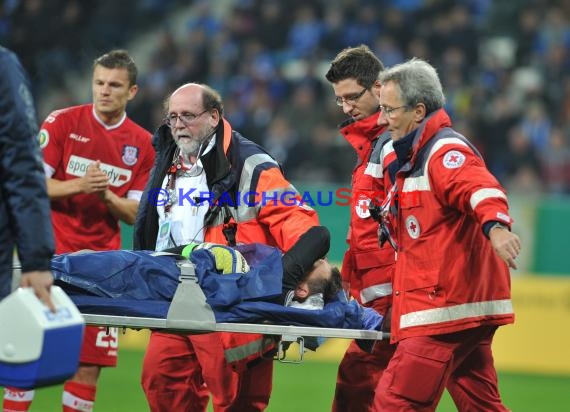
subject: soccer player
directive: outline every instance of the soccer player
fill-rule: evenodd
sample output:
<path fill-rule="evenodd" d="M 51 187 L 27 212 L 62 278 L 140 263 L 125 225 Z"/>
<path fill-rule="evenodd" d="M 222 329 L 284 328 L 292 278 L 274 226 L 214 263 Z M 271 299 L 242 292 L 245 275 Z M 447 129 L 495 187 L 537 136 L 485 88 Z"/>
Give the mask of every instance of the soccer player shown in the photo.
<path fill-rule="evenodd" d="M 126 50 L 115 50 L 101 56 L 94 61 L 92 80 L 93 103 L 68 108 L 52 112 L 43 123 L 39 134 L 40 144 L 43 150 L 48 193 L 51 203 L 52 221 L 56 242 L 56 253 L 74 252 L 82 249 L 101 250 L 119 249 L 121 245 L 119 220 L 133 225 L 140 199 L 154 161 L 154 152 L 149 133 L 126 116 L 126 105 L 137 93 L 137 67 Z M 118 345 L 116 328 L 86 327 L 79 368 L 76 374 L 64 384 L 63 407 L 64 412 L 93 410 L 97 382 L 102 366 L 116 366 Z M 22 391 L 19 397 L 30 403 L 33 394 Z M 21 410 L 28 410 L 23 404 Z"/>

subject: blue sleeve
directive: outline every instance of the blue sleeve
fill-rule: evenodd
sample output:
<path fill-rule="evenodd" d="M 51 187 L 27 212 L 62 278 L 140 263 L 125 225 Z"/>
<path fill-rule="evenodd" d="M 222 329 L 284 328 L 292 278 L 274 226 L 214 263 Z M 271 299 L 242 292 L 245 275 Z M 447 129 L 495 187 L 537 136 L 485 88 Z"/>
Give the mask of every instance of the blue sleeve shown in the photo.
<path fill-rule="evenodd" d="M 16 244 L 23 271 L 40 270 L 48 270 L 50 266 L 50 259 L 54 251 L 54 246 L 50 215 L 50 209 L 40 151 L 37 139 L 38 126 L 29 81 L 16 55 L 6 49 L 0 47 L 0 128 L 0 186 L 2 209 L 0 218 L 7 220 L 9 236 Z"/>

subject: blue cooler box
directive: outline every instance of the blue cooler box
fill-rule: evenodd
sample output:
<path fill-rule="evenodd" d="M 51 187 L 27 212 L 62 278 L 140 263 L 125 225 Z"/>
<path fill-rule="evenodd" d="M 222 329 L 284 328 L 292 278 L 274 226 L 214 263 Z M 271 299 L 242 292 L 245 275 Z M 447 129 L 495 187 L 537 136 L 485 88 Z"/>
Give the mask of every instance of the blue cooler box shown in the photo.
<path fill-rule="evenodd" d="M 84 327 L 84 320 L 77 308 L 61 288 L 52 285 L 51 292 L 51 299 L 57 309 L 56 313 L 51 312 L 35 295 L 31 288 L 20 288 L 0 302 L 0 386 L 12 386 L 25 389 L 57 384 L 62 382 L 74 375 L 78 366 Z"/>

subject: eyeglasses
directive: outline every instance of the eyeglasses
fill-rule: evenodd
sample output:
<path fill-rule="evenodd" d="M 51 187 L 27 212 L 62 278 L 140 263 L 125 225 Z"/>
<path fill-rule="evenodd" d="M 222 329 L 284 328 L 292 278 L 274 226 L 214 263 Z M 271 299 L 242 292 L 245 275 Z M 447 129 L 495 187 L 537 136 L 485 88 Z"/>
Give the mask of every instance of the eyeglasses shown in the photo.
<path fill-rule="evenodd" d="M 381 109 L 382 115 L 383 113 L 386 117 L 393 118 L 395 114 L 394 112 L 399 109 L 404 108 L 408 108 L 411 106 L 407 105 L 403 105 L 398 107 L 392 108 L 386 106 L 380 105 L 379 108 Z"/>
<path fill-rule="evenodd" d="M 197 114 L 189 113 L 185 113 L 177 114 L 173 113 L 167 116 L 164 120 L 165 124 L 172 128 L 176 126 L 177 120 L 180 119 L 183 124 L 187 126 L 195 121 L 199 117 L 210 110 L 207 109 Z"/>
<path fill-rule="evenodd" d="M 369 88 L 364 88 L 361 92 L 345 97 L 337 96 L 335 100 L 336 104 L 341 107 L 342 107 L 344 103 L 346 103 L 350 105 L 353 105 L 357 103 L 357 102 L 364 94 L 368 89 Z"/>

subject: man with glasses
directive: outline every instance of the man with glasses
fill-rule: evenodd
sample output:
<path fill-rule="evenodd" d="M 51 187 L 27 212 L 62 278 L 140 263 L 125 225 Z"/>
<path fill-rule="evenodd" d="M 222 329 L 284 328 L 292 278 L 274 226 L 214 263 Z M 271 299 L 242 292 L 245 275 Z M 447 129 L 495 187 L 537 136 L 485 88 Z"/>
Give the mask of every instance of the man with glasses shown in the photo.
<path fill-rule="evenodd" d="M 336 103 L 349 118 L 340 125 L 340 131 L 357 153 L 358 159 L 352 175 L 352 195 L 350 224 L 347 237 L 348 249 L 345 254 L 341 271 L 344 282 L 352 296 L 365 306 L 371 307 L 381 314 L 386 316 L 391 300 L 391 274 L 394 261 L 394 252 L 389 245 L 379 246 L 376 226 L 369 210 L 369 206 L 379 206 L 384 199 L 385 185 L 382 179 L 385 169 L 394 158 L 389 137 L 385 132 L 385 125 L 377 126 L 380 86 L 378 76 L 384 66 L 366 45 L 343 49 L 332 61 L 326 77 L 331 84 L 336 97 Z M 356 341 L 352 341 L 339 365 L 333 411 L 365 411 L 370 409 L 374 398 L 374 389 L 394 350 L 388 342 L 377 342 L 373 348 L 360 348 Z M 373 162 L 372 157 L 379 160 Z"/>
<path fill-rule="evenodd" d="M 380 103 L 382 111 L 377 124 L 388 128 L 400 168 L 388 171 L 395 177 L 389 204 L 385 204 L 383 218 L 390 221 L 397 252 L 393 281 L 393 298 L 391 330 L 391 342 L 397 343 L 397 348 L 376 389 L 374 410 L 389 411 L 413 410 L 434 411 L 446 387 L 459 411 L 506 411 L 499 394 L 491 347 L 494 334 L 498 326 L 515 322 L 511 299 L 509 267 L 516 269 L 516 260 L 521 248 L 519 237 L 510 231 L 512 220 L 508 213 L 508 203 L 505 191 L 486 167 L 481 155 L 469 141 L 451 128 L 451 120 L 443 108 L 445 98 L 436 69 L 424 61 L 415 58 L 381 73 Z"/>
<path fill-rule="evenodd" d="M 48 195 L 51 202 L 51 215 L 57 253 L 75 252 L 83 249 L 98 250 L 120 249 L 121 243 L 119 220 L 133 225 L 141 196 L 154 160 L 154 152 L 149 133 L 126 116 L 126 105 L 137 93 L 137 67 L 125 50 L 114 50 L 94 60 L 92 78 L 93 103 L 54 111 L 45 120 L 38 135 L 43 152 Z M 64 384 L 63 410 L 67 412 L 92 410 L 95 399 L 97 381 L 102 367 L 117 366 L 118 332 L 116 328 L 86 327 L 78 372 Z M 33 391 L 17 391 L 17 398 L 30 404 L 33 397 Z M 20 410 L 27 410 L 23 403 Z"/>
<path fill-rule="evenodd" d="M 260 147 L 236 132 L 225 118 L 222 100 L 218 92 L 206 85 L 191 83 L 180 86 L 167 100 L 165 124 L 158 129 L 154 137 L 157 154 L 157 162 L 142 199 L 135 227 L 134 249 L 161 250 L 195 242 L 211 242 L 233 246 L 237 243 L 263 243 L 287 251 L 309 227 L 318 225 L 317 212 L 306 206 L 281 201 L 281 195 L 295 190 L 285 178 L 277 162 Z M 273 342 L 258 334 L 214 333 L 195 335 L 170 334 L 154 331 L 151 336 L 143 364 L 142 385 L 151 409 L 155 411 L 205 411 L 211 393 L 215 411 L 262 411 L 268 406 L 272 383 L 272 356 L 263 356 L 273 349 Z"/>

